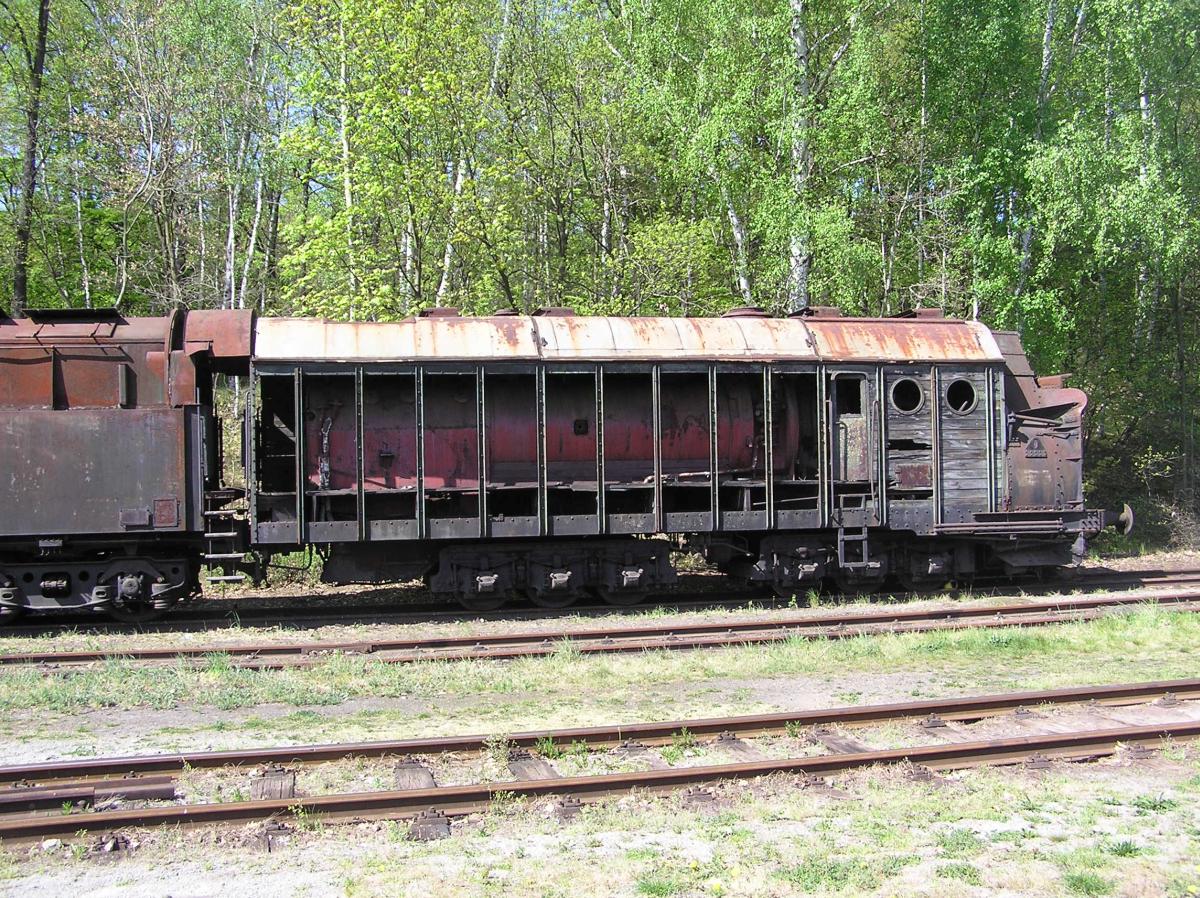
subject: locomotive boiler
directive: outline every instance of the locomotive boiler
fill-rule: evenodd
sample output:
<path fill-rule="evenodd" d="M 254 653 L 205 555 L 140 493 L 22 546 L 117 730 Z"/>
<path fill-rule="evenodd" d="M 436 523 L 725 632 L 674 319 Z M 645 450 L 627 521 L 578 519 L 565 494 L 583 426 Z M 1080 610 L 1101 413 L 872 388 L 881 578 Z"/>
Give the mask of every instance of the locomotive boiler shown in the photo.
<path fill-rule="evenodd" d="M 8 611 L 90 605 L 127 616 L 149 615 L 197 592 L 202 567 L 217 583 L 259 574 L 272 555 L 316 545 L 324 558 L 323 576 L 334 583 L 424 579 L 434 594 L 473 609 L 494 608 L 517 596 L 559 607 L 593 594 L 615 603 L 636 602 L 673 581 L 672 552 L 682 547 L 701 552 L 723 572 L 786 594 L 829 580 L 844 588 L 871 588 L 892 577 L 911 587 L 969 579 L 984 570 L 1014 573 L 1073 564 L 1100 529 L 1131 517 L 1086 508 L 1082 491 L 1082 392 L 1031 371 L 1017 336 L 929 312 L 888 319 L 849 318 L 820 308 L 786 319 L 743 308 L 716 319 L 579 317 L 563 309 L 472 318 L 437 309 L 393 324 L 257 317 L 245 312 L 177 312 L 163 319 L 126 319 L 114 313 L 38 313 L 18 321 L 0 319 L 0 606 Z M 224 484 L 212 390 L 217 374 L 242 376 L 244 487 Z"/>

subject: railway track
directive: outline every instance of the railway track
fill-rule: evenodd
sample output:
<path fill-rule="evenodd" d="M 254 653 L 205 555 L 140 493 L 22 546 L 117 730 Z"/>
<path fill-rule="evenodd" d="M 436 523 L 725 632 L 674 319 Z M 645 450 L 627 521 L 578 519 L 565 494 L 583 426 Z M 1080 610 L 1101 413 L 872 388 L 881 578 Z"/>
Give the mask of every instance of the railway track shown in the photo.
<path fill-rule="evenodd" d="M 556 796 L 566 817 L 584 803 L 636 789 L 653 793 L 779 774 L 817 777 L 878 765 L 909 763 L 938 771 L 1020 762 L 1035 758 L 1089 759 L 1114 754 L 1121 745 L 1155 746 L 1166 740 L 1200 739 L 1200 679 L 1038 691 L 775 714 L 522 733 L 508 736 L 502 742 L 512 748 L 583 744 L 590 750 L 666 743 L 687 732 L 692 738 L 717 735 L 715 744 L 747 759 L 731 763 L 679 767 L 659 765 L 648 770 L 563 778 L 547 765 L 520 779 L 438 787 L 429 775 L 425 787 L 301 797 L 289 796 L 261 800 L 162 805 L 64 813 L 28 813 L 21 799 L 49 794 L 105 794 L 120 801 L 122 785 L 114 777 L 139 775 L 125 782 L 125 800 L 153 801 L 172 775 L 188 769 L 281 763 L 311 763 L 352 758 L 397 756 L 418 767 L 412 756 L 487 751 L 497 740 L 474 736 L 101 759 L 82 759 L 0 768 L 0 783 L 36 783 L 35 787 L 0 789 L 0 839 L 19 840 L 157 826 L 244 823 L 312 815 L 328 819 L 411 818 L 415 834 L 448 835 L 450 817 L 485 812 L 497 796 L 536 798 Z M 942 733 L 949 722 L 963 724 L 1035 707 L 1086 705 L 1097 710 L 1098 723 L 1120 723 L 1098 714 L 1105 708 L 1143 704 L 1159 701 L 1158 716 L 1171 719 L 992 739 L 949 740 L 899 748 L 874 749 L 823 735 L 822 728 L 863 726 L 898 720 L 924 720 L 926 733 Z M 740 737 L 805 731 L 829 753 L 806 757 L 759 758 Z M 1021 729 L 1021 718 L 1014 716 L 1012 729 Z"/>
<path fill-rule="evenodd" d="M 758 591 L 734 588 L 718 591 L 697 589 L 655 595 L 640 605 L 619 606 L 603 603 L 579 604 L 559 609 L 539 607 L 527 602 L 516 602 L 499 611 L 485 612 L 447 610 L 444 603 L 426 601 L 401 603 L 380 601 L 333 604 L 314 607 L 306 596 L 302 604 L 283 604 L 288 599 L 204 599 L 195 606 L 182 608 L 160 621 L 132 624 L 106 619 L 89 612 L 50 614 L 0 627 L 0 636 L 48 636 L 66 630 L 101 633 L 191 632 L 260 626 L 282 626 L 294 629 L 309 629 L 333 625 L 432 623 L 466 620 L 545 620 L 577 616 L 638 615 L 655 606 L 688 611 L 744 607 L 784 608 L 789 601 Z M 1077 571 L 1074 577 L 1046 582 L 976 584 L 968 594 L 983 597 L 1021 589 L 1027 596 L 1083 589 L 1120 589 L 1200 586 L 1200 570 L 1156 570 L 1140 572 L 1085 571 Z M 898 600 L 921 598 L 922 594 L 891 593 Z M 939 595 L 962 596 L 964 591 L 940 591 Z"/>
<path fill-rule="evenodd" d="M 780 642 L 792 639 L 837 639 L 887 633 L 914 633 L 960 629 L 1047 625 L 1102 616 L 1136 605 L 1154 604 L 1182 611 L 1200 611 L 1200 588 L 1171 591 L 1159 591 L 1127 596 L 1112 594 L 1000 605 L 917 609 L 898 607 L 883 611 L 824 614 L 793 613 L 783 617 L 759 617 L 716 622 L 666 623 L 584 628 L 576 627 L 496 634 L 450 636 L 369 641 L 259 642 L 220 645 L 14 653 L 0 656 L 0 667 L 39 665 L 49 671 L 112 660 L 152 664 L 184 660 L 205 662 L 218 655 L 245 669 L 269 670 L 315 663 L 336 655 L 368 656 L 382 663 L 398 664 L 428 661 L 502 660 L 552 655 L 567 649 L 582 655 L 693 649 Z"/>

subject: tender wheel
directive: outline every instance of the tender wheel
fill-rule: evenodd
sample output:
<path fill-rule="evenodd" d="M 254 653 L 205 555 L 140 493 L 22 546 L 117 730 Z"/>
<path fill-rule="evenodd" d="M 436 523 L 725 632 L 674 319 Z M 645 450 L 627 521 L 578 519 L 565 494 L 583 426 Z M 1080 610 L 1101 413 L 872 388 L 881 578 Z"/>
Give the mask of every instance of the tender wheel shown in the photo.
<path fill-rule="evenodd" d="M 154 603 L 143 601 L 134 601 L 109 606 L 108 611 L 109 615 L 116 620 L 124 623 L 137 624 L 152 622 L 162 617 L 166 610 L 165 608 L 155 607 Z"/>
<path fill-rule="evenodd" d="M 505 594 L 495 593 L 481 593 L 471 594 L 461 593 L 456 596 L 459 603 L 464 609 L 473 612 L 489 612 L 501 609 L 508 601 L 509 597 Z"/>
<path fill-rule="evenodd" d="M 619 590 L 606 587 L 595 587 L 591 590 L 597 598 L 610 605 L 626 607 L 639 604 L 646 599 L 647 593 L 643 591 Z"/>
<path fill-rule="evenodd" d="M 552 609 L 562 609 L 575 604 L 579 597 L 575 592 L 547 591 L 527 589 L 523 592 L 530 602 L 541 608 Z"/>
<path fill-rule="evenodd" d="M 946 579 L 926 578 L 920 578 L 898 569 L 895 573 L 895 580 L 906 593 L 923 593 L 935 590 L 946 583 Z"/>
<path fill-rule="evenodd" d="M 880 587 L 880 581 L 865 581 L 850 577 L 837 572 L 832 578 L 835 588 L 842 596 L 851 598 L 870 595 Z"/>

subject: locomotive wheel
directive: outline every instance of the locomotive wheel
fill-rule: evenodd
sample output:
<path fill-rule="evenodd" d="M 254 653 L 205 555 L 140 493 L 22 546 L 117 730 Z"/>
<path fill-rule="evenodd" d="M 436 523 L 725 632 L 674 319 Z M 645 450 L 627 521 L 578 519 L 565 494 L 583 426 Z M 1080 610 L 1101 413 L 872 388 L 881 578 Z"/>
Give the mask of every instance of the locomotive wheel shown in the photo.
<path fill-rule="evenodd" d="M 532 589 L 527 589 L 523 592 L 530 602 L 540 608 L 553 609 L 562 609 L 575 604 L 579 596 L 573 592 L 552 591 L 550 592 Z"/>
<path fill-rule="evenodd" d="M 12 623 L 24 615 L 24 607 L 5 605 L 0 607 L 0 627 Z"/>
<path fill-rule="evenodd" d="M 610 605 L 626 607 L 639 604 L 646 599 L 647 593 L 643 591 L 617 590 L 606 587 L 593 587 L 591 591 L 599 599 Z"/>

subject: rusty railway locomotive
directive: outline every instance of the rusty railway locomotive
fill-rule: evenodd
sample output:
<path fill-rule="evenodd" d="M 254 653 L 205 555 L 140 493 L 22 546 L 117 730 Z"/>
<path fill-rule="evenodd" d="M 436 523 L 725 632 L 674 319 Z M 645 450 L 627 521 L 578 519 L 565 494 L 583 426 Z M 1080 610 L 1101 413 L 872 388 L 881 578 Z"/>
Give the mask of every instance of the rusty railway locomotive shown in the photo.
<path fill-rule="evenodd" d="M 848 318 L 821 307 L 783 320 L 747 308 L 709 319 L 584 317 L 563 309 L 473 318 L 443 308 L 391 324 L 260 317 L 241 311 L 178 311 L 162 318 L 126 318 L 113 311 L 33 311 L 24 319 L 0 318 L 0 618 L 28 610 L 94 608 L 124 619 L 145 619 L 199 593 L 202 572 L 217 583 L 259 575 L 272 556 L 315 545 L 324 557 L 323 578 L 333 582 L 378 582 L 424 578 L 433 594 L 475 610 L 495 608 L 520 595 L 544 606 L 565 606 L 588 594 L 628 604 L 674 581 L 672 551 L 688 546 L 730 575 L 788 594 L 831 579 L 844 588 L 867 589 L 892 576 L 910 588 L 968 579 L 986 570 L 1012 574 L 1073 564 L 1104 526 L 1131 526 L 1129 514 L 1086 509 L 1082 492 L 1082 392 L 1032 372 L 1016 335 L 924 311 L 891 319 Z M 214 390 L 218 374 L 242 377 L 244 488 L 225 484 Z"/>

